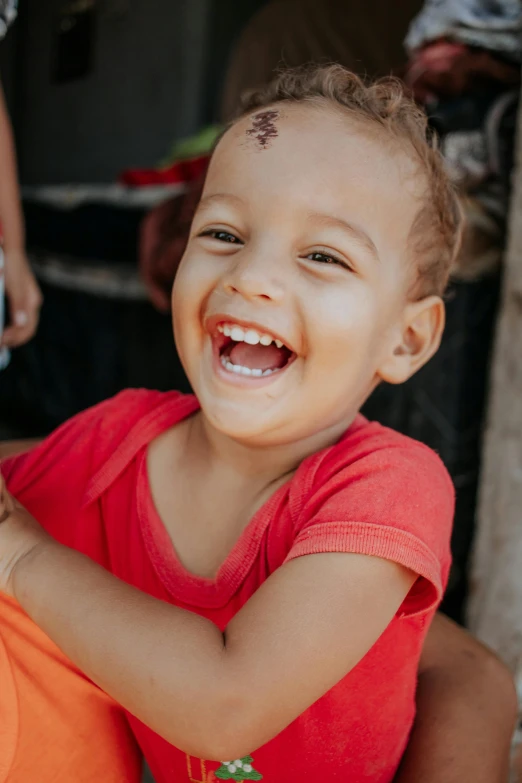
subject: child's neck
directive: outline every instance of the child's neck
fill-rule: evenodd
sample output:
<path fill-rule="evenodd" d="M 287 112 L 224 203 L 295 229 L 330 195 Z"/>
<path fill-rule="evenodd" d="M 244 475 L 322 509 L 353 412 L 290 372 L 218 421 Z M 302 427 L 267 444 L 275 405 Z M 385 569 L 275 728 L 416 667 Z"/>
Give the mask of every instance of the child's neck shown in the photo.
<path fill-rule="evenodd" d="M 214 577 L 248 523 L 263 504 L 284 484 L 289 480 L 303 459 L 338 440 L 350 422 L 340 423 L 328 432 L 323 432 L 299 442 L 272 447 L 253 447 L 237 442 L 217 431 L 199 412 L 153 441 L 148 450 L 148 469 L 151 492 L 158 512 L 173 543 L 180 561 L 191 573 L 208 578 Z"/>
<path fill-rule="evenodd" d="M 246 485 L 265 487 L 280 481 L 294 472 L 302 461 L 312 454 L 336 443 L 354 419 L 338 422 L 330 428 L 310 435 L 298 441 L 270 446 L 253 446 L 233 439 L 215 429 L 202 413 L 192 418 L 191 426 L 187 441 L 187 452 L 191 453 L 202 469 L 212 472 L 221 468 L 230 475 L 235 474 L 239 482 L 244 481 Z"/>

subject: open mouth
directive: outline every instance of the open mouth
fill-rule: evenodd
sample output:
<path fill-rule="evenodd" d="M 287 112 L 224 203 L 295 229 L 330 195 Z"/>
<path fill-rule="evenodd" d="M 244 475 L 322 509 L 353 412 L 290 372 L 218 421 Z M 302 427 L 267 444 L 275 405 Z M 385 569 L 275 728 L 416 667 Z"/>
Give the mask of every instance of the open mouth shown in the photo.
<path fill-rule="evenodd" d="M 270 334 L 251 327 L 240 325 L 234 322 L 219 322 L 212 333 L 214 348 L 218 352 L 219 362 L 226 371 L 239 375 L 256 378 L 266 377 L 282 371 L 288 367 L 296 357 L 296 353 L 286 346 L 281 340 Z"/>

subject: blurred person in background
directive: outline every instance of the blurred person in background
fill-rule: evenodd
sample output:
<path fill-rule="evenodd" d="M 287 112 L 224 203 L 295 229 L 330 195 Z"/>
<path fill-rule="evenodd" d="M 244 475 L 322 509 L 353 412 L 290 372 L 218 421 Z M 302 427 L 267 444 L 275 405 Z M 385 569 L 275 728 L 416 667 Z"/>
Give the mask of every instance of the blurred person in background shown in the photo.
<path fill-rule="evenodd" d="M 462 198 L 467 220 L 467 229 L 462 250 L 453 273 L 453 279 L 468 281 L 477 280 L 494 271 L 500 264 L 504 249 L 513 165 L 513 158 L 522 56 L 522 4 L 517 0 L 427 0 L 412 24 L 405 42 L 409 57 L 404 77 L 418 102 L 424 105 L 439 136 L 448 171 Z"/>
<path fill-rule="evenodd" d="M 6 349 L 16 347 L 25 343 L 33 336 L 37 328 L 42 298 L 41 293 L 30 266 L 25 249 L 24 225 L 17 174 L 15 145 L 2 87 L 0 82 L 0 234 L 2 238 L 0 249 L 0 276 L 4 265 L 2 284 L 5 288 L 8 306 L 7 327 L 1 336 L 0 351 L 0 367 L 8 362 L 8 354 Z M 17 0 L 0 0 L 0 40 L 4 37 L 9 26 L 16 17 Z M 3 290 L 1 296 L 0 315 L 3 308 Z M 0 335 L 3 327 L 3 318 L 0 324 Z M 5 253 L 5 262 L 2 257 Z"/>

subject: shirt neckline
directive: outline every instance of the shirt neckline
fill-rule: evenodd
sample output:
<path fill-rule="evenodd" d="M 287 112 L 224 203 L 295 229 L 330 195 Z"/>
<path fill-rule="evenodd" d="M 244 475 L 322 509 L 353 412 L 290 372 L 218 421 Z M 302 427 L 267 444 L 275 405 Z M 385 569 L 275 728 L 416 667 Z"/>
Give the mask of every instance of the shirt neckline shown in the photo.
<path fill-rule="evenodd" d="M 191 572 L 181 563 L 174 545 L 156 508 L 151 492 L 147 466 L 147 448 L 144 447 L 139 457 L 137 488 L 137 507 L 140 524 L 145 544 L 153 566 L 161 581 L 172 597 L 185 603 L 203 608 L 219 608 L 225 606 L 238 590 L 256 560 L 260 542 L 277 508 L 287 496 L 291 480 L 278 488 L 254 514 L 243 530 L 217 572 L 215 578 L 202 577 Z"/>
<path fill-rule="evenodd" d="M 198 399 L 191 395 L 184 398 L 184 405 L 174 411 L 168 409 L 156 416 L 151 430 L 147 427 L 147 435 L 138 453 L 138 472 L 136 486 L 137 512 L 141 531 L 150 560 L 164 587 L 175 600 L 204 609 L 224 607 L 237 592 L 256 560 L 260 542 L 278 507 L 286 498 L 293 483 L 309 471 L 316 458 L 328 451 L 331 447 L 311 455 L 301 463 L 293 477 L 275 491 L 255 513 L 245 527 L 229 553 L 219 568 L 214 578 L 203 577 L 190 572 L 181 562 L 171 539 L 154 503 L 150 486 L 147 464 L 147 452 L 149 444 L 154 438 L 199 410 Z M 358 413 L 351 425 L 343 434 L 338 442 L 342 442 L 365 422 L 365 418 Z"/>

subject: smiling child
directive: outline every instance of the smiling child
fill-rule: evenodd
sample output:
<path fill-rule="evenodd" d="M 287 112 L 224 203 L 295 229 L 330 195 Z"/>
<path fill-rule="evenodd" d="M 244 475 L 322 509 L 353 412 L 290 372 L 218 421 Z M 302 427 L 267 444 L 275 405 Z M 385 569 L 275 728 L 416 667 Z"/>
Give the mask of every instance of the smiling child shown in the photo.
<path fill-rule="evenodd" d="M 274 85 L 250 97 L 240 118 L 227 129 L 216 147 L 173 293 L 174 330 L 178 351 L 196 396 L 129 390 L 71 420 L 30 453 L 4 462 L 3 473 L 9 489 L 26 510 L 4 492 L 4 521 L 0 526 L 0 589 L 7 595 L 1 607 L 7 664 L 29 654 L 35 681 L 45 681 L 58 665 L 69 672 L 68 723 L 89 679 L 121 706 L 158 783 L 223 780 L 391 782 L 394 778 L 414 721 L 416 676 L 424 639 L 448 578 L 454 488 L 438 457 L 423 445 L 364 419 L 357 411 L 380 382 L 403 383 L 437 351 L 444 322 L 443 292 L 460 237 L 460 211 L 438 152 L 427 136 L 426 119 L 392 79 L 369 86 L 338 66 L 283 74 Z M 114 704 L 111 725 L 122 748 L 121 769 L 102 780 L 131 780 L 129 742 L 119 709 Z M 14 599 L 34 621 L 20 644 L 16 630 L 29 625 Z"/>

